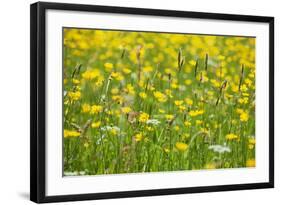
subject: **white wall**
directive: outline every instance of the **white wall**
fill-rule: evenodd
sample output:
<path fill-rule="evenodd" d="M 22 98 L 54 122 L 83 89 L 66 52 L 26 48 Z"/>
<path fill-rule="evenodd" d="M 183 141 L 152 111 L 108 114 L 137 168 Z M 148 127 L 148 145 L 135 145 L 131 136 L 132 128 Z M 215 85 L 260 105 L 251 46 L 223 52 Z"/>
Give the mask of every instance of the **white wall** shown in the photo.
<path fill-rule="evenodd" d="M 32 204 L 28 201 L 29 195 L 29 4 L 35 1 L 11 0 L 1 1 L 0 12 L 0 109 L 0 204 Z M 281 13 L 276 0 L 247 0 L 234 0 L 230 1 L 222 0 L 195 0 L 191 1 L 185 0 L 154 0 L 120 0 L 116 1 L 112 0 L 84 0 L 83 3 L 93 4 L 153 8 L 209 12 L 230 13 L 254 15 L 264 15 L 275 16 L 275 51 L 276 55 L 275 66 L 275 76 L 276 81 L 275 88 L 276 92 L 275 99 L 275 120 L 276 124 L 275 135 L 275 141 L 276 189 L 227 192 L 196 194 L 169 196 L 136 198 L 126 199 L 103 200 L 94 202 L 73 202 L 68 204 L 153 204 L 206 204 L 210 205 L 214 204 L 218 205 L 227 203 L 227 205 L 266 203 L 270 201 L 280 201 L 281 187 L 281 178 L 279 174 L 281 170 L 280 158 L 281 152 L 279 148 L 281 144 L 279 136 L 281 133 L 281 126 L 278 126 L 281 116 L 280 108 L 281 100 L 280 88 L 281 82 L 277 76 L 281 77 L 279 68 L 280 66 L 280 58 L 276 58 L 280 55 Z M 82 3 L 81 1 L 61 0 L 61 2 Z"/>

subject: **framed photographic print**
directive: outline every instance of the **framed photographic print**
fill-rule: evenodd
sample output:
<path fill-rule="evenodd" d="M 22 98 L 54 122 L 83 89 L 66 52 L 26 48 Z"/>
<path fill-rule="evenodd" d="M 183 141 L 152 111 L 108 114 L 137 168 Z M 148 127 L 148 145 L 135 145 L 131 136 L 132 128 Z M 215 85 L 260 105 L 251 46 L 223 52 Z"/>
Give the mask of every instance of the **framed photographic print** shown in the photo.
<path fill-rule="evenodd" d="M 40 2 L 31 5 L 31 170 L 31 200 L 38 203 L 47 202 L 99 199 L 234 190 L 265 188 L 274 188 L 274 17 L 221 14 L 165 10 Z"/>

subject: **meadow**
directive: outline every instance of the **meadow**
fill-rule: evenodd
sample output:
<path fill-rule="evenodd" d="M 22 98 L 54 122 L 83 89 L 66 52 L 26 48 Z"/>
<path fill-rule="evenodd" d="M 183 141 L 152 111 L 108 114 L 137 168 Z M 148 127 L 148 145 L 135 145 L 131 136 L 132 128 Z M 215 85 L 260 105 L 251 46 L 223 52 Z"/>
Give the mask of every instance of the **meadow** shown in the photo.
<path fill-rule="evenodd" d="M 63 57 L 64 64 L 63 73 L 63 105 L 64 175 L 90 175 L 168 171 L 255 167 L 255 37 L 224 36 L 146 32 L 136 32 L 64 28 Z"/>

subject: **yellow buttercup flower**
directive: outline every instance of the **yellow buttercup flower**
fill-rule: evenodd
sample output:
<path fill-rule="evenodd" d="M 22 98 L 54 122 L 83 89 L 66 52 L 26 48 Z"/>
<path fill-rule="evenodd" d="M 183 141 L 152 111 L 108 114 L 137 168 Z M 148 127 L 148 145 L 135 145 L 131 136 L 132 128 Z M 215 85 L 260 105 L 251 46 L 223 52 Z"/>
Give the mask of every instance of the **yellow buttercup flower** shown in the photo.
<path fill-rule="evenodd" d="M 246 162 L 246 167 L 255 167 L 256 166 L 256 162 L 255 159 L 248 159 Z"/>
<path fill-rule="evenodd" d="M 82 78 L 86 80 L 91 80 L 96 78 L 100 76 L 101 74 L 99 70 L 97 69 L 90 69 L 92 70 L 87 70 L 82 74 Z"/>
<path fill-rule="evenodd" d="M 191 112 L 190 110 L 188 114 L 192 117 L 195 117 L 199 115 L 202 115 L 204 112 L 204 110 L 191 110 Z"/>
<path fill-rule="evenodd" d="M 180 129 L 180 128 L 177 124 L 175 127 L 174 125 L 174 130 L 177 131 L 181 130 Z"/>
<path fill-rule="evenodd" d="M 174 115 L 168 114 L 165 115 L 166 120 L 171 121 L 174 117 Z"/>
<path fill-rule="evenodd" d="M 240 115 L 240 121 L 243 122 L 247 122 L 249 120 L 249 116 L 247 112 L 242 112 Z"/>
<path fill-rule="evenodd" d="M 239 139 L 240 138 L 236 135 L 231 133 L 226 135 L 226 139 L 230 141 Z"/>
<path fill-rule="evenodd" d="M 180 105 L 179 107 L 178 105 L 179 110 L 182 112 L 186 110 L 186 107 L 184 105 Z"/>
<path fill-rule="evenodd" d="M 76 79 L 72 79 L 72 83 L 76 85 L 79 84 L 80 84 L 80 80 Z"/>
<path fill-rule="evenodd" d="M 189 98 L 185 98 L 185 100 L 186 104 L 190 106 L 193 105 L 193 100 L 192 100 Z"/>
<path fill-rule="evenodd" d="M 91 108 L 91 114 L 96 114 L 102 112 L 103 107 L 100 105 L 93 105 Z"/>
<path fill-rule="evenodd" d="M 104 66 L 106 71 L 111 72 L 113 68 L 113 64 L 108 62 L 104 64 Z"/>
<path fill-rule="evenodd" d="M 139 95 L 141 98 L 146 99 L 147 98 L 147 94 L 144 92 L 140 92 Z"/>
<path fill-rule="evenodd" d="M 112 72 L 111 75 L 111 77 L 119 81 L 121 81 L 125 78 L 124 77 L 120 72 Z"/>
<path fill-rule="evenodd" d="M 80 91 L 76 91 L 74 92 L 70 91 L 69 93 L 68 91 L 68 95 L 70 99 L 71 100 L 76 101 L 80 99 L 81 95 L 81 92 Z"/>
<path fill-rule="evenodd" d="M 191 126 L 191 122 L 187 121 L 186 122 L 185 120 L 184 125 L 187 127 Z"/>
<path fill-rule="evenodd" d="M 142 112 L 139 116 L 139 122 L 145 123 L 149 118 L 149 114 L 143 112 L 143 114 Z"/>
<path fill-rule="evenodd" d="M 126 74 L 129 74 L 133 71 L 129 70 L 131 69 L 125 68 L 121 70 Z"/>
<path fill-rule="evenodd" d="M 177 142 L 175 146 L 176 146 L 176 149 L 182 152 L 186 151 L 188 147 L 189 146 L 185 143 L 181 142 Z"/>
<path fill-rule="evenodd" d="M 196 65 L 196 61 L 194 60 L 190 60 L 189 63 L 191 66 L 195 66 Z"/>
<path fill-rule="evenodd" d="M 122 107 L 121 110 L 124 114 L 129 114 L 127 113 L 131 112 L 132 109 L 129 107 Z"/>
<path fill-rule="evenodd" d="M 164 94 L 158 91 L 156 91 L 153 93 L 156 99 L 160 102 L 166 102 L 167 100 L 167 96 Z"/>
<path fill-rule="evenodd" d="M 99 128 L 101 124 L 101 121 L 96 121 L 98 122 L 93 122 L 91 125 L 92 128 Z"/>
<path fill-rule="evenodd" d="M 256 142 L 255 138 L 254 137 L 250 137 L 248 140 L 248 147 L 250 150 L 254 149 Z"/>
<path fill-rule="evenodd" d="M 153 71 L 153 67 L 149 66 L 145 66 L 144 68 L 143 66 L 143 71 L 148 73 Z"/>
<path fill-rule="evenodd" d="M 239 115 L 240 114 L 244 112 L 243 109 L 237 108 L 236 111 Z"/>
<path fill-rule="evenodd" d="M 120 104 L 122 104 L 124 100 L 122 96 L 118 95 L 114 95 L 113 97 L 112 95 L 112 100 L 117 103 Z"/>
<path fill-rule="evenodd" d="M 181 105 L 185 102 L 182 100 L 177 100 L 173 102 L 176 104 L 174 105 L 179 106 Z"/>
<path fill-rule="evenodd" d="M 143 135 L 140 133 L 137 134 L 133 137 L 135 137 L 135 141 L 139 142 L 140 141 L 143 139 Z"/>
<path fill-rule="evenodd" d="M 126 92 L 132 95 L 134 95 L 135 94 L 135 90 L 133 86 L 131 85 L 133 84 L 127 84 L 126 88 L 125 89 Z"/>
<path fill-rule="evenodd" d="M 206 169 L 216 169 L 216 164 L 214 163 L 207 163 L 205 166 Z"/>
<path fill-rule="evenodd" d="M 119 93 L 119 89 L 117 88 L 112 88 L 111 90 L 111 94 L 115 95 Z"/>
<path fill-rule="evenodd" d="M 79 137 L 81 133 L 76 131 L 64 129 L 64 138 L 66 138 Z"/>
<path fill-rule="evenodd" d="M 91 111 L 91 106 L 89 104 L 85 103 L 83 104 L 82 105 L 82 111 L 83 113 L 87 113 Z"/>

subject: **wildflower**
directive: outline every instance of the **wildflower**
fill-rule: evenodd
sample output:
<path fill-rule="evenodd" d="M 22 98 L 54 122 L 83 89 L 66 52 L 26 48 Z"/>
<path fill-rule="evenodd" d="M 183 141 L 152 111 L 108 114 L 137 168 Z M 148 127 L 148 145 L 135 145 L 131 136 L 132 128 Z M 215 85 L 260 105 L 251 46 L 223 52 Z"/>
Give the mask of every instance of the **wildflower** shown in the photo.
<path fill-rule="evenodd" d="M 152 71 L 153 71 L 153 67 L 149 66 L 145 66 L 144 68 L 143 66 L 143 71 L 148 73 Z"/>
<path fill-rule="evenodd" d="M 131 70 L 127 68 L 125 68 L 121 70 L 126 74 L 130 74 L 131 72 Z"/>
<path fill-rule="evenodd" d="M 165 73 L 169 75 L 170 74 L 173 76 L 175 76 L 176 73 L 171 69 L 169 68 L 167 68 L 163 71 L 165 71 Z"/>
<path fill-rule="evenodd" d="M 191 122 L 187 121 L 186 122 L 185 120 L 184 125 L 187 127 L 191 126 Z"/>
<path fill-rule="evenodd" d="M 138 87 L 144 88 L 145 84 L 143 80 L 139 80 L 138 85 L 140 86 Z"/>
<path fill-rule="evenodd" d="M 175 100 L 174 102 L 176 106 L 179 106 L 183 104 L 185 102 L 182 100 Z"/>
<path fill-rule="evenodd" d="M 246 97 L 238 99 L 238 102 L 241 104 L 247 104 L 249 99 L 248 97 Z"/>
<path fill-rule="evenodd" d="M 127 113 L 131 112 L 132 109 L 129 107 L 122 107 L 121 110 L 124 114 L 129 114 Z"/>
<path fill-rule="evenodd" d="M 119 93 L 119 89 L 117 88 L 112 88 L 111 90 L 111 94 L 115 95 Z"/>
<path fill-rule="evenodd" d="M 248 89 L 247 85 L 245 84 L 244 83 L 241 87 L 241 91 L 244 92 L 246 92 Z"/>
<path fill-rule="evenodd" d="M 116 136 L 118 134 L 118 130 L 113 128 L 114 129 L 109 130 L 110 133 L 114 136 Z"/>
<path fill-rule="evenodd" d="M 111 77 L 119 81 L 121 81 L 125 78 L 124 77 L 120 72 L 112 72 L 111 75 Z"/>
<path fill-rule="evenodd" d="M 202 115 L 204 112 L 204 110 L 191 110 L 190 112 L 189 110 L 189 115 L 192 117 L 197 117 L 195 116 Z"/>
<path fill-rule="evenodd" d="M 165 89 L 165 94 L 171 98 L 173 98 L 172 93 L 173 92 L 169 89 Z"/>
<path fill-rule="evenodd" d="M 251 96 L 250 95 L 249 93 L 242 93 L 242 96 L 247 97 Z"/>
<path fill-rule="evenodd" d="M 98 122 L 93 122 L 91 125 L 92 128 L 99 128 L 101 124 L 101 121 L 96 121 Z"/>
<path fill-rule="evenodd" d="M 210 82 L 212 83 L 214 87 L 219 88 L 221 86 L 218 80 L 214 79 L 211 79 Z"/>
<path fill-rule="evenodd" d="M 236 111 L 239 115 L 240 114 L 244 112 L 242 109 L 238 108 L 237 107 Z"/>
<path fill-rule="evenodd" d="M 114 95 L 113 97 L 112 95 L 112 100 L 118 103 L 118 104 L 122 104 L 124 100 L 122 96 L 118 95 Z"/>
<path fill-rule="evenodd" d="M 248 142 L 248 147 L 250 150 L 254 148 L 255 146 L 256 141 L 254 137 L 249 137 Z"/>
<path fill-rule="evenodd" d="M 158 91 L 157 91 L 153 93 L 156 99 L 160 102 L 166 102 L 167 100 L 167 96 L 164 94 Z"/>
<path fill-rule="evenodd" d="M 250 87 L 252 84 L 252 80 L 251 80 L 248 78 L 245 79 L 245 84 L 246 84 Z"/>
<path fill-rule="evenodd" d="M 240 121 L 243 122 L 247 122 L 249 118 L 249 116 L 247 112 L 242 112 L 240 115 Z"/>
<path fill-rule="evenodd" d="M 178 108 L 180 111 L 181 112 L 185 111 L 186 109 L 187 108 L 183 105 L 179 105 L 181 106 L 178 106 Z"/>
<path fill-rule="evenodd" d="M 165 117 L 167 121 L 171 121 L 174 117 L 174 115 L 168 114 L 166 114 Z"/>
<path fill-rule="evenodd" d="M 83 104 L 82 105 L 82 113 L 87 113 L 91 111 L 91 106 L 89 104 L 85 103 Z"/>
<path fill-rule="evenodd" d="M 214 163 L 207 163 L 205 166 L 206 169 L 216 169 L 216 164 Z"/>
<path fill-rule="evenodd" d="M 196 65 L 196 61 L 194 60 L 190 60 L 189 63 L 191 66 L 195 66 Z"/>
<path fill-rule="evenodd" d="M 185 98 L 185 101 L 187 105 L 191 106 L 193 104 L 193 100 L 192 100 L 189 98 Z"/>
<path fill-rule="evenodd" d="M 251 78 L 254 78 L 255 76 L 255 74 L 254 73 L 250 73 L 248 76 Z"/>
<path fill-rule="evenodd" d="M 108 62 L 104 64 L 105 70 L 109 72 L 111 72 L 111 71 L 113 68 L 113 64 Z"/>
<path fill-rule="evenodd" d="M 102 132 L 103 131 L 106 131 L 113 135 L 114 136 L 120 133 L 120 128 L 116 126 L 104 126 L 106 127 L 101 127 Z"/>
<path fill-rule="evenodd" d="M 147 94 L 144 92 L 140 92 L 139 95 L 141 98 L 146 99 L 147 98 Z"/>
<path fill-rule="evenodd" d="M 147 131 L 153 131 L 154 129 L 154 128 L 150 126 L 147 126 L 145 127 Z"/>
<path fill-rule="evenodd" d="M 179 87 L 179 85 L 175 82 L 174 81 L 171 85 L 171 88 L 176 89 L 180 88 Z"/>
<path fill-rule="evenodd" d="M 64 138 L 79 137 L 81 133 L 76 131 L 64 129 Z"/>
<path fill-rule="evenodd" d="M 191 85 L 192 83 L 193 82 L 189 79 L 188 79 L 183 82 L 187 85 Z"/>
<path fill-rule="evenodd" d="M 103 108 L 101 105 L 93 105 L 91 108 L 91 112 L 90 110 L 91 114 L 96 114 L 101 112 Z"/>
<path fill-rule="evenodd" d="M 136 142 L 138 142 L 142 140 L 143 139 L 143 135 L 140 133 L 136 134 L 134 137 Z"/>
<path fill-rule="evenodd" d="M 246 167 L 255 167 L 256 165 L 255 159 L 248 159 L 246 162 Z"/>
<path fill-rule="evenodd" d="M 251 144 L 255 144 L 256 142 L 255 138 L 253 137 L 249 137 L 248 142 Z"/>
<path fill-rule="evenodd" d="M 130 94 L 134 95 L 135 93 L 134 87 L 130 84 L 127 84 L 126 88 L 125 89 L 126 92 Z"/>
<path fill-rule="evenodd" d="M 236 135 L 231 133 L 226 135 L 226 139 L 230 141 L 232 140 L 236 140 L 240 138 Z"/>
<path fill-rule="evenodd" d="M 181 142 L 177 142 L 175 146 L 176 146 L 176 147 L 179 151 L 183 152 L 187 150 L 188 146 L 186 143 Z"/>
<path fill-rule="evenodd" d="M 143 114 L 142 112 L 139 116 L 139 122 L 147 123 L 145 122 L 147 122 L 149 118 L 149 114 L 143 112 Z"/>
<path fill-rule="evenodd" d="M 180 128 L 177 124 L 175 127 L 174 125 L 174 130 L 177 131 L 181 130 L 180 129 Z"/>
<path fill-rule="evenodd" d="M 238 93 L 239 91 L 239 87 L 237 85 L 233 85 L 232 84 L 231 89 L 234 93 Z"/>
<path fill-rule="evenodd" d="M 104 79 L 102 78 L 100 79 L 98 79 L 95 83 L 95 84 L 97 87 L 101 87 L 103 85 Z"/>
<path fill-rule="evenodd" d="M 76 85 L 81 83 L 80 82 L 78 79 L 77 79 L 72 79 L 72 83 Z"/>
<path fill-rule="evenodd" d="M 90 69 L 92 70 L 87 70 L 82 74 L 82 78 L 86 80 L 91 80 L 96 78 L 100 76 L 101 75 L 99 70 L 97 69 Z"/>
<path fill-rule="evenodd" d="M 156 125 L 160 124 L 160 121 L 156 119 L 149 119 L 145 122 L 148 124 Z"/>
<path fill-rule="evenodd" d="M 80 91 L 76 91 L 74 92 L 70 91 L 67 93 L 70 99 L 71 100 L 75 101 L 79 100 L 81 96 L 81 92 Z"/>
<path fill-rule="evenodd" d="M 228 146 L 222 145 L 211 145 L 207 148 L 209 149 L 215 151 L 213 152 L 223 153 L 227 152 L 231 152 L 231 150 Z"/>

